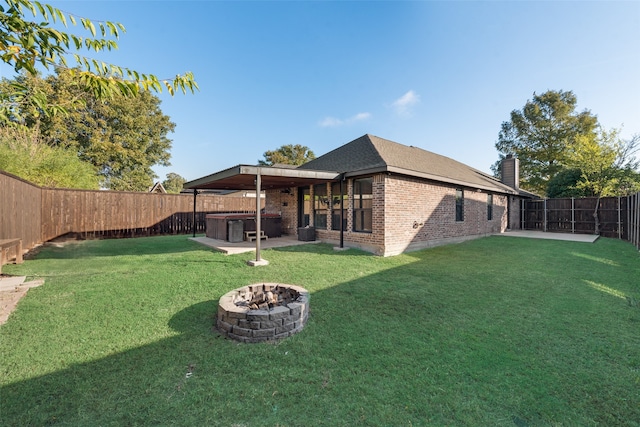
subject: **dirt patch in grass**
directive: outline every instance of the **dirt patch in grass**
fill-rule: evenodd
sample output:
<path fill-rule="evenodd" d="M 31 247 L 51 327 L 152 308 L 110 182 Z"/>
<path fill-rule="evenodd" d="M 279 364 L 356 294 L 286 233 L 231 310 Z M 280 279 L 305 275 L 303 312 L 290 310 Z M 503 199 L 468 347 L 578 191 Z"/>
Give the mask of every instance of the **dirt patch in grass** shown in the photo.
<path fill-rule="evenodd" d="M 8 291 L 0 291 L 0 325 L 4 324 L 8 319 L 10 315 L 15 309 L 18 303 L 23 296 L 27 294 L 28 288 L 19 288 L 14 290 Z"/>

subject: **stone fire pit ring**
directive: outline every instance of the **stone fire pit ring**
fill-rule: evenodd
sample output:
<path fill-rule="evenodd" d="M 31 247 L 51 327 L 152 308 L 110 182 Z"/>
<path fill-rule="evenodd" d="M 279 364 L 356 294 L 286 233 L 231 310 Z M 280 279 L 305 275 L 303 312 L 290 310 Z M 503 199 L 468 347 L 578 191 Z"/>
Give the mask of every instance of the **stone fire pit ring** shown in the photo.
<path fill-rule="evenodd" d="M 277 283 L 259 283 L 232 290 L 221 297 L 219 301 L 216 324 L 216 328 L 222 335 L 235 340 L 247 343 L 253 343 L 283 339 L 301 331 L 306 323 L 309 312 L 310 292 L 299 286 Z"/>

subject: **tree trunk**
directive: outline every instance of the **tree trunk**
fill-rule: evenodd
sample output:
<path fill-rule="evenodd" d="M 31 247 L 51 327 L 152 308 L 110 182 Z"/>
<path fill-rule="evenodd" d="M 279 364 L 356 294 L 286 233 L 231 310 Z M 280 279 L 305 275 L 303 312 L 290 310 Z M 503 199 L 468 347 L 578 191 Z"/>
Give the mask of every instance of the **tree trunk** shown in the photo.
<path fill-rule="evenodd" d="M 601 197 L 599 194 L 596 201 L 596 205 L 593 213 L 594 221 L 594 234 L 599 235 L 600 233 L 600 224 L 598 212 L 599 210 L 599 206 Z"/>

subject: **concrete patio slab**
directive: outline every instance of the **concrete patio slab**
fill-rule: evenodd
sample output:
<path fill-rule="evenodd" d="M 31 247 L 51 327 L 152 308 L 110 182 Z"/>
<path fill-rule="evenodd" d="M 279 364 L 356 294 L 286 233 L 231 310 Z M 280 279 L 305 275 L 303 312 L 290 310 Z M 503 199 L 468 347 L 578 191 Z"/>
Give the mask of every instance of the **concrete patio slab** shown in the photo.
<path fill-rule="evenodd" d="M 236 243 L 204 237 L 189 238 L 189 239 L 229 255 L 250 252 L 255 252 L 255 247 L 256 243 L 245 241 Z M 261 242 L 260 248 L 263 250 L 281 247 L 295 246 L 309 244 L 320 243 L 320 240 L 312 241 L 299 241 L 296 236 L 290 236 L 286 235 L 278 238 L 270 238 Z"/>
<path fill-rule="evenodd" d="M 512 230 L 497 234 L 496 235 L 512 237 L 532 238 L 541 239 L 557 240 L 588 243 L 593 243 L 598 239 L 599 235 L 565 233 L 547 232 L 527 230 Z"/>
<path fill-rule="evenodd" d="M 0 276 L 0 291 L 14 290 L 18 286 L 22 285 L 26 278 L 26 276 Z"/>

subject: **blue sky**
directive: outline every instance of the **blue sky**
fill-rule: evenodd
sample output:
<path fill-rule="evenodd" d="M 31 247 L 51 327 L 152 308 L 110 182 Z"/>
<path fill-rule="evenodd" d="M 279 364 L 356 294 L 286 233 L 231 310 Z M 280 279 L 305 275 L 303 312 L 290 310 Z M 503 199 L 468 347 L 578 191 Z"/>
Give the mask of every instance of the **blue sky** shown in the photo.
<path fill-rule="evenodd" d="M 162 180 L 167 172 L 175 172 L 190 180 L 242 163 L 255 164 L 265 151 L 287 144 L 305 144 L 319 156 L 366 133 L 442 154 L 487 172 L 499 155 L 494 147 L 502 121 L 508 120 L 510 111 L 522 108 L 528 99 L 547 90 L 572 90 L 578 98 L 578 110 L 589 109 L 606 129 L 623 126 L 622 135 L 627 138 L 640 131 L 640 2 L 462 1 L 323 1 L 52 1 L 56 7 L 90 19 L 122 22 L 128 31 L 119 39 L 119 50 L 100 57 L 104 60 L 164 78 L 188 71 L 194 72 L 201 91 L 191 95 L 161 95 L 163 112 L 175 122 L 171 166 L 154 168 Z"/>

